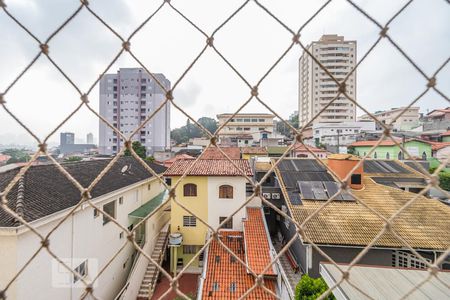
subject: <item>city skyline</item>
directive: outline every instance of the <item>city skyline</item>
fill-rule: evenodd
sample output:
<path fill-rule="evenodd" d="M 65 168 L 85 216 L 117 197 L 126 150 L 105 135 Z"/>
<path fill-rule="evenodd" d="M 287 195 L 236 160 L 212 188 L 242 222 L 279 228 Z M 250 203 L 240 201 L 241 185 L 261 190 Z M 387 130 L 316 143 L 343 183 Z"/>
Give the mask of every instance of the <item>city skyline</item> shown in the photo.
<path fill-rule="evenodd" d="M 254 7 L 244 9 L 215 36 L 215 45 L 251 84 L 256 83 L 288 46 L 291 41 L 289 33 L 266 15 Z M 41 57 L 29 71 L 5 97 L 9 108 L 42 138 L 57 126 L 80 102 L 76 92 L 45 58 Z M 358 85 L 357 98 L 360 104 L 371 111 L 407 105 L 425 89 L 425 80 L 388 41 L 383 40 L 358 68 Z M 174 91 L 174 101 L 197 119 L 202 116 L 212 117 L 222 112 L 234 112 L 249 94 L 249 89 L 215 52 L 207 50 Z M 86 90 L 105 68 L 122 44 L 95 19 L 83 14 L 65 27 L 50 44 L 50 55 L 82 90 Z M 164 73 L 171 82 L 175 82 L 201 50 L 205 42 L 202 36 L 180 17 L 161 12 L 131 42 L 133 49 L 152 72 Z M 448 26 L 441 26 L 450 16 L 442 1 L 415 1 L 388 27 L 392 37 L 429 76 L 445 61 L 450 50 Z M 323 33 L 338 34 L 358 42 L 357 56 L 361 58 L 378 38 L 379 30 L 347 3 L 332 2 L 302 31 L 301 42 L 305 45 L 319 39 Z M 296 45 L 260 85 L 259 94 L 277 113 L 286 119 L 298 106 L 298 61 L 303 51 Z M 29 8 L 26 1 L 8 2 L 8 9 L 33 30 L 42 40 L 59 25 L 64 16 L 69 15 L 78 4 L 62 5 L 54 1 L 44 1 Z M 0 51 L 0 62 L 9 72 L 0 72 L 0 91 L 6 87 L 35 54 L 37 48 L 20 28 L 11 25 L 6 17 L 1 16 L 0 25 L 8 26 L 8 40 Z M 106 10 L 106 2 L 97 1 L 90 7 L 105 17 L 120 34 L 127 36 L 155 8 L 153 4 L 143 4 L 144 9 L 137 10 L 133 5 L 115 2 Z M 282 8 L 263 3 L 283 18 L 283 22 L 292 28 L 299 28 L 323 3 L 297 5 L 292 1 L 285 4 Z M 74 131 L 78 137 L 91 132 L 97 132 L 98 118 L 84 107 L 59 131 Z M 403 4 L 385 1 L 385 5 L 367 3 L 361 5 L 381 23 L 385 23 Z M 221 23 L 213 23 L 196 13 L 200 4 L 177 3 L 177 7 L 198 22 L 200 27 L 209 33 Z M 240 1 L 230 1 L 225 4 L 201 4 L 214 14 L 214 20 L 223 20 L 239 7 Z M 11 139 L 6 134 L 28 134 L 4 112 L 0 110 L 0 137 Z M 421 112 L 449 105 L 440 96 L 431 91 L 416 104 L 421 107 Z M 115 72 L 121 67 L 136 67 L 137 63 L 124 53 L 108 72 Z M 437 75 L 438 87 L 448 94 L 448 87 L 442 83 L 450 80 L 449 65 Z M 173 108 L 171 129 L 185 124 L 187 117 Z M 253 99 L 243 112 L 269 112 Z M 88 97 L 94 108 L 98 106 L 98 84 Z M 161 40 L 157 47 L 147 48 L 149 35 L 154 40 Z M 40 118 L 38 114 L 48 114 L 50 105 L 52 114 L 60 118 Z M 426 11 L 433 11 L 433 22 L 425 22 Z M 418 41 L 435 47 L 415 47 Z M 56 134 L 49 139 L 50 143 L 59 141 Z M 158 31 L 163 27 L 170 39 Z M 338 20 L 343 17 L 352 21 L 343 23 Z M 190 45 L 181 52 L 180 45 Z M 70 36 L 78 36 L 81 40 L 73 40 Z M 121 10 L 120 16 L 114 13 Z M 81 30 L 86 36 L 80 36 Z M 245 47 L 234 47 L 239 44 Z M 60 19 L 51 16 L 58 15 Z"/>

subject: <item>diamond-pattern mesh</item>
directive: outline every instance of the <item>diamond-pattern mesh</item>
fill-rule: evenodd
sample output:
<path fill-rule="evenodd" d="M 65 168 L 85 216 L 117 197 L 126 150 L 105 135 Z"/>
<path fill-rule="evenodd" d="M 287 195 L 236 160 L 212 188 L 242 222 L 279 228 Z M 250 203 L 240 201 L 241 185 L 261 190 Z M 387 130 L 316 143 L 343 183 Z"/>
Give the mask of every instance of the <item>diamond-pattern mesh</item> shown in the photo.
<path fill-rule="evenodd" d="M 94 208 L 125 232 L 128 238 L 119 251 L 100 267 L 96 277 L 88 281 L 80 276 L 81 283 L 86 287 L 82 298 L 90 297 L 97 298 L 94 285 L 99 277 L 117 257 L 129 242 L 142 255 L 155 265 L 170 282 L 170 287 L 161 299 L 173 290 L 182 298 L 189 299 L 178 287 L 178 282 L 187 269 L 200 255 L 214 239 L 254 276 L 255 284 L 241 298 L 246 298 L 255 288 L 260 287 L 277 298 L 279 297 L 265 286 L 262 277 L 255 274 L 255 272 L 218 238 L 218 231 L 178 201 L 175 192 L 176 188 L 202 155 L 199 156 L 179 180 L 170 186 L 143 161 L 131 147 L 131 140 L 168 102 L 193 122 L 210 140 L 208 147 L 215 147 L 218 136 L 224 126 L 251 101 L 255 100 L 281 120 L 291 130 L 295 133 L 295 140 L 304 145 L 303 138 L 304 130 L 338 98 L 344 96 L 356 106 L 366 113 L 384 129 L 383 135 L 352 171 L 356 170 L 384 139 L 390 139 L 406 154 L 410 156 L 407 149 L 391 135 L 392 123 L 431 90 L 448 102 L 450 97 L 440 90 L 436 80 L 437 76 L 449 62 L 449 57 L 431 74 L 427 74 L 389 34 L 389 26 L 413 1 L 406 2 L 389 20 L 386 24 L 381 24 L 352 0 L 346 1 L 370 23 L 379 29 L 379 37 L 367 52 L 363 54 L 352 71 L 340 82 L 309 51 L 301 37 L 302 32 L 333 0 L 326 1 L 300 28 L 292 29 L 278 16 L 258 1 L 245 1 L 213 31 L 209 34 L 168 0 L 164 1 L 127 37 L 123 37 L 98 14 L 92 8 L 87 0 L 83 0 L 74 12 L 53 32 L 44 40 L 40 40 L 22 21 L 9 11 L 4 0 L 0 0 L 2 11 L 36 43 L 36 54 L 29 63 L 0 94 L 0 104 L 6 113 L 10 116 L 38 142 L 39 146 L 32 158 L 1 192 L 1 208 L 16 219 L 37 236 L 41 243 L 39 249 L 6 285 L 0 287 L 0 299 L 5 299 L 12 284 L 41 251 L 45 251 L 75 276 L 80 275 L 63 262 L 54 252 L 50 243 L 53 233 L 82 205 L 88 205 Z M 174 278 L 146 253 L 138 244 L 135 238 L 136 225 L 132 231 L 126 228 L 92 202 L 90 193 L 103 176 L 109 171 L 126 149 L 154 176 L 169 190 L 170 199 L 191 215 L 208 227 L 211 233 L 206 243 L 179 273 Z M 51 50 L 51 43 L 55 36 L 64 34 L 64 28 L 83 11 L 87 12 L 117 38 L 117 44 L 120 49 L 105 68 L 101 75 L 106 74 L 123 53 L 127 52 L 158 84 L 164 90 L 166 99 L 155 111 L 151 112 L 141 124 L 127 137 L 100 115 L 90 104 L 89 97 L 102 76 L 99 76 L 85 91 L 80 88 L 52 57 Z M 387 40 L 423 78 L 424 90 L 389 124 L 382 123 L 346 92 L 346 82 L 349 77 L 366 59 L 383 39 Z M 296 129 L 271 108 L 269 99 L 263 99 L 257 91 L 263 82 L 274 69 L 294 47 L 300 47 L 338 86 L 337 95 L 325 106 L 303 127 Z M 173 93 L 206 50 L 215 53 L 248 88 L 248 96 L 225 124 L 219 127 L 216 132 L 210 132 L 194 119 L 189 112 L 177 103 Z M 121 149 L 89 186 L 83 186 L 57 161 L 48 154 L 46 144 L 49 138 L 78 113 L 83 106 L 113 130 L 118 136 L 126 141 Z M 291 35 L 290 44 L 255 84 L 250 83 L 232 62 L 228 60 L 215 43 L 216 35 L 251 2 L 255 3 L 254 9 L 259 9 L 275 21 L 274 26 L 280 26 Z M 45 56 L 50 64 L 64 77 L 80 97 L 79 105 L 56 126 L 44 139 L 40 139 L 8 106 L 8 94 L 41 56 Z M 29 223 L 8 206 L 7 196 L 40 155 L 45 155 L 54 163 L 57 168 L 80 192 L 80 200 L 48 234 L 42 235 Z M 390 232 L 402 242 L 405 248 L 421 259 L 427 265 L 429 275 L 401 298 L 407 298 L 433 277 L 439 279 L 439 266 L 450 253 L 450 247 L 432 263 L 423 258 L 396 230 L 393 220 L 433 186 L 447 195 L 449 194 L 439 187 L 438 173 L 447 165 L 448 157 L 433 174 L 429 174 L 421 165 L 414 160 L 418 169 L 422 170 L 427 182 L 426 188 L 412 198 L 394 214 L 387 218 L 369 206 L 361 199 L 354 195 L 356 201 L 381 219 L 386 224 L 379 233 L 351 262 L 348 269 L 343 270 L 317 245 L 305 233 L 304 229 L 308 222 L 332 202 L 347 187 L 345 183 L 350 176 L 340 181 L 340 189 L 335 195 L 325 202 L 301 223 L 292 218 L 261 196 L 261 185 L 295 146 L 291 145 L 259 182 L 255 182 L 241 170 L 239 170 L 253 188 L 253 193 L 237 210 L 221 223 L 221 227 L 235 214 L 257 196 L 266 205 L 291 222 L 298 234 L 288 241 L 270 264 L 266 266 L 264 273 L 282 256 L 298 237 L 311 244 L 315 250 L 341 270 L 342 276 L 335 285 L 330 287 L 320 298 L 325 297 L 345 281 L 369 298 L 366 292 L 353 284 L 351 280 L 351 270 L 372 247 L 384 233 Z M 173 81 L 173 87 L 168 91 L 153 74 L 151 64 L 145 64 L 133 51 L 133 37 L 157 15 L 167 12 L 163 8 L 171 10 L 204 37 L 205 45 L 184 71 L 180 77 Z M 334 174 L 307 146 L 306 148 L 329 172 Z M 155 211 L 140 222 L 140 225 L 164 207 L 162 203 Z M 217 149 L 238 169 L 237 165 L 218 147 Z"/>

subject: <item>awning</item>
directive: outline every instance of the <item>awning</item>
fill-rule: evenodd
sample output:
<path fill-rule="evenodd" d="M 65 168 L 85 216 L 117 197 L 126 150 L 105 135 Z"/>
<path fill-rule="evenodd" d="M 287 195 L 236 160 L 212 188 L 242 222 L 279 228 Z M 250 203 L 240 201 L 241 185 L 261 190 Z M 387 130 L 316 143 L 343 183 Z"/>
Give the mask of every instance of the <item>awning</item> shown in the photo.
<path fill-rule="evenodd" d="M 153 198 L 135 210 L 128 214 L 131 217 L 139 218 L 143 219 L 144 218 L 152 212 L 168 197 L 165 196 L 169 193 L 166 191 L 164 191 Z"/>

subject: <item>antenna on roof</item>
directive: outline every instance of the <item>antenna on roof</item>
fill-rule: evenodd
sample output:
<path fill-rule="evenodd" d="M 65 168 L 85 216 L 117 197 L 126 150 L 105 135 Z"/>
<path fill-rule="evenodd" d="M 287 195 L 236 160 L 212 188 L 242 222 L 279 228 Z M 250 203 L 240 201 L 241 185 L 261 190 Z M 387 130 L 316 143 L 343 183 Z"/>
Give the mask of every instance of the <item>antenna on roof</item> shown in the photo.
<path fill-rule="evenodd" d="M 129 167 L 130 166 L 126 165 L 122 167 L 121 172 L 124 176 L 127 171 L 128 171 Z"/>

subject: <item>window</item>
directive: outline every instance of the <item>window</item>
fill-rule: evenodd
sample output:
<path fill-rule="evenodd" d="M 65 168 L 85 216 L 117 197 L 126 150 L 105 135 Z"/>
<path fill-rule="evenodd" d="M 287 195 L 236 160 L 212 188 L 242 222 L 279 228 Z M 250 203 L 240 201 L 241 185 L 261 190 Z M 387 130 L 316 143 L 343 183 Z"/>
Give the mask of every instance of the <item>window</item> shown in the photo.
<path fill-rule="evenodd" d="M 230 292 L 235 292 L 236 290 L 236 283 L 234 282 L 232 282 L 230 286 Z"/>
<path fill-rule="evenodd" d="M 231 217 L 230 220 L 229 219 L 226 223 L 225 222 L 221 228 L 224 229 L 232 229 L 233 227 L 233 221 L 232 223 L 233 219 Z M 219 217 L 219 224 L 220 224 L 228 217 Z"/>
<path fill-rule="evenodd" d="M 212 287 L 213 291 L 218 291 L 219 290 L 219 286 L 218 282 L 214 282 Z"/>
<path fill-rule="evenodd" d="M 197 186 L 194 184 L 185 184 L 183 188 L 184 192 L 183 193 L 184 196 L 189 197 L 193 197 L 197 196 Z"/>
<path fill-rule="evenodd" d="M 169 186 L 171 186 L 172 182 L 172 179 L 170 178 L 165 178 L 165 183 Z"/>
<path fill-rule="evenodd" d="M 196 217 L 194 216 L 183 216 L 183 226 L 186 227 L 196 227 Z"/>
<path fill-rule="evenodd" d="M 117 217 L 116 216 L 116 201 L 113 201 L 104 205 L 103 206 L 103 211 L 113 218 Z M 104 213 L 103 218 L 103 225 L 104 225 L 110 222 L 110 220 Z"/>
<path fill-rule="evenodd" d="M 119 239 L 122 239 L 123 237 L 123 233 L 122 231 L 119 235 Z"/>
<path fill-rule="evenodd" d="M 265 119 L 259 119 L 259 122 L 265 122 Z"/>
<path fill-rule="evenodd" d="M 123 203 L 123 197 L 119 197 L 119 205 L 122 205 Z"/>
<path fill-rule="evenodd" d="M 422 153 L 422 160 L 427 160 L 427 155 L 425 151 Z"/>
<path fill-rule="evenodd" d="M 376 160 L 377 156 L 377 152 L 374 152 L 374 156 L 373 156 Z"/>
<path fill-rule="evenodd" d="M 252 129 L 248 128 L 244 128 L 244 131 L 250 131 Z"/>
<path fill-rule="evenodd" d="M 361 174 L 352 174 L 351 177 L 351 184 L 361 184 Z"/>
<path fill-rule="evenodd" d="M 98 217 L 99 215 L 99 213 L 97 209 L 94 209 L 94 218 Z"/>
<path fill-rule="evenodd" d="M 197 246 L 195 245 L 183 245 L 183 254 L 196 254 L 197 250 Z"/>
<path fill-rule="evenodd" d="M 390 154 L 388 151 L 386 154 L 386 159 L 390 159 Z"/>
<path fill-rule="evenodd" d="M 151 189 L 151 184 L 148 184 L 147 186 L 147 190 L 150 191 Z"/>
<path fill-rule="evenodd" d="M 229 185 L 221 185 L 219 188 L 219 198 L 226 199 L 232 199 L 233 197 L 233 187 Z"/>
<path fill-rule="evenodd" d="M 74 274 L 73 282 L 75 283 L 81 279 L 87 276 L 87 260 L 85 260 L 78 266 L 73 270 L 81 276 L 79 276 Z"/>

